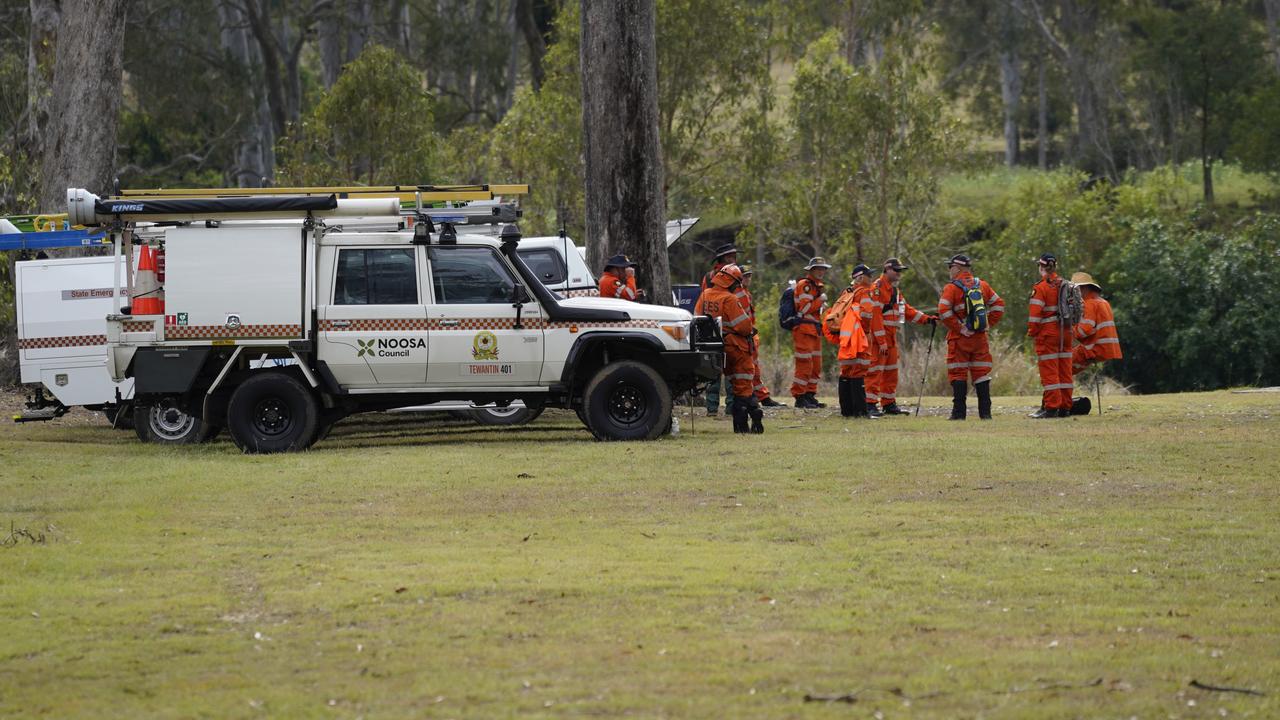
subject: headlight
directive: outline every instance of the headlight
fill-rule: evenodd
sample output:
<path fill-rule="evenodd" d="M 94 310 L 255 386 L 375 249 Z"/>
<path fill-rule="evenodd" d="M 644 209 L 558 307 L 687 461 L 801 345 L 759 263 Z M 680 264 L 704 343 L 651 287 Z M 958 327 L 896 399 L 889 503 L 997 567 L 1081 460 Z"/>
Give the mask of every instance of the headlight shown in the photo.
<path fill-rule="evenodd" d="M 691 322 L 685 321 L 683 322 L 667 322 L 659 323 L 660 328 L 671 337 L 679 343 L 687 345 L 690 335 L 689 328 Z"/>

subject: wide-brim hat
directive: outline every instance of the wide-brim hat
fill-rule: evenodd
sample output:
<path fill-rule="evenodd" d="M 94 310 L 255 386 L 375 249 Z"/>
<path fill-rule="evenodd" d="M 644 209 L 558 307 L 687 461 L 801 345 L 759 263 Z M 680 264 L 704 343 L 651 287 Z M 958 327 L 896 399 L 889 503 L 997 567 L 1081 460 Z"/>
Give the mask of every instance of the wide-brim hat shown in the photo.
<path fill-rule="evenodd" d="M 958 265 L 964 267 L 972 267 L 972 260 L 966 254 L 957 254 L 948 259 L 946 264 L 949 268 L 952 265 Z"/>
<path fill-rule="evenodd" d="M 718 259 L 727 255 L 740 253 L 737 247 L 731 243 L 727 243 L 716 248 L 714 259 Z"/>
<path fill-rule="evenodd" d="M 885 261 L 884 266 L 887 269 L 892 269 L 899 272 L 904 271 L 909 269 L 909 266 L 904 265 L 897 257 L 891 257 Z"/>
<path fill-rule="evenodd" d="M 1071 276 L 1071 282 L 1079 286 L 1091 286 L 1100 292 L 1102 291 L 1101 287 L 1088 273 L 1082 272 L 1077 272 Z"/>
<path fill-rule="evenodd" d="M 819 256 L 811 258 L 809 262 L 804 269 L 809 270 L 817 268 L 821 268 L 828 269 L 833 266 L 826 262 L 824 258 Z"/>
<path fill-rule="evenodd" d="M 748 276 L 753 275 L 753 269 L 751 265 L 747 264 L 739 264 L 738 268 L 739 267 L 743 276 Z"/>
<path fill-rule="evenodd" d="M 609 258 L 605 264 L 605 268 L 614 267 L 620 268 L 637 267 L 636 263 L 632 261 L 623 254 L 619 254 Z"/>

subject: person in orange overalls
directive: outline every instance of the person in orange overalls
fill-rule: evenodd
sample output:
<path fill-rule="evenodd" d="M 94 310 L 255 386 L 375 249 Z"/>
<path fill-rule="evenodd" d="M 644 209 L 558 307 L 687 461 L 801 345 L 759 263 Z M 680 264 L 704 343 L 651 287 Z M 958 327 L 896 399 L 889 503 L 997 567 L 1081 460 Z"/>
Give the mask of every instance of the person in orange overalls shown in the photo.
<path fill-rule="evenodd" d="M 871 285 L 870 296 L 881 306 L 884 337 L 884 349 L 878 362 L 868 376 L 867 383 L 872 394 L 877 397 L 884 415 L 909 415 L 908 411 L 901 409 L 896 403 L 896 394 L 899 378 L 899 356 L 898 333 L 906 321 L 918 324 L 937 324 L 937 317 L 928 315 L 907 303 L 899 288 L 901 273 L 909 268 L 901 263 L 898 258 L 890 258 L 884 262 L 882 275 Z"/>
<path fill-rule="evenodd" d="M 768 387 L 763 383 L 761 367 L 759 361 L 760 338 L 758 330 L 753 340 L 753 359 L 754 363 L 753 394 L 762 407 L 781 407 L 782 404 L 772 399 Z M 743 276 L 742 284 L 739 294 L 740 300 L 744 300 L 754 327 L 756 326 L 756 313 L 754 303 L 750 293 L 750 287 L 753 275 L 753 269 L 748 265 L 744 264 L 739 266 Z"/>
<path fill-rule="evenodd" d="M 851 285 L 844 290 L 824 316 L 823 335 L 838 348 L 839 378 L 839 404 L 842 417 L 869 418 L 864 379 L 871 362 L 870 343 L 862 322 L 862 300 L 867 298 L 867 286 L 858 284 L 859 279 L 869 277 L 870 269 L 860 263 L 851 273 Z"/>
<path fill-rule="evenodd" d="M 822 280 L 831 265 L 820 257 L 813 257 L 805 268 L 807 274 L 797 282 L 794 291 L 794 300 L 799 323 L 792 331 L 795 369 L 790 392 L 795 401 L 795 408 L 814 409 L 827 407 L 816 398 L 821 371 L 821 346 L 820 331 L 825 300 L 824 287 Z"/>
<path fill-rule="evenodd" d="M 716 273 L 722 268 L 728 265 L 737 263 L 738 249 L 731 242 L 717 246 L 713 260 L 713 267 L 703 277 L 700 284 L 702 292 L 713 286 L 712 281 Z M 718 414 L 722 380 L 718 380 L 713 383 L 709 384 L 705 391 L 704 402 L 707 417 L 714 417 Z M 725 400 L 726 415 L 732 412 L 732 398 L 730 394 Z"/>
<path fill-rule="evenodd" d="M 1075 327 L 1073 333 L 1076 343 L 1072 355 L 1072 373 L 1080 373 L 1087 365 L 1123 358 L 1111 305 L 1101 295 L 1101 287 L 1088 273 L 1078 272 L 1072 276 L 1071 281 L 1080 287 L 1084 301 L 1083 318 Z"/>
<path fill-rule="evenodd" d="M 638 300 L 640 296 L 635 279 L 635 263 L 631 261 L 622 253 L 609 258 L 606 262 L 599 285 L 599 297 L 634 301 Z"/>
<path fill-rule="evenodd" d="M 741 286 L 742 274 L 737 265 L 725 265 L 712 276 L 712 285 L 701 294 L 695 308 L 696 313 L 721 318 L 725 356 L 724 376 L 729 381 L 733 395 L 732 412 L 734 433 L 764 433 L 762 421 L 763 413 L 754 397 L 752 384 L 755 366 L 752 353 L 755 331 L 750 315 L 737 296 L 735 291 Z"/>
<path fill-rule="evenodd" d="M 965 254 L 958 254 L 949 259 L 948 264 L 951 280 L 943 289 L 938 306 L 939 319 L 947 328 L 947 369 L 953 392 L 953 406 L 950 420 L 966 420 L 967 381 L 972 380 L 978 398 L 979 418 L 986 420 L 991 419 L 990 381 L 993 364 L 986 329 L 972 329 L 966 308 L 965 294 L 975 288 L 979 288 L 984 301 L 988 329 L 995 326 L 1003 316 L 1005 309 L 1003 301 L 986 282 L 972 275 L 972 261 Z"/>
<path fill-rule="evenodd" d="M 1057 259 L 1052 253 L 1044 253 L 1037 261 L 1041 278 L 1033 288 L 1030 299 L 1027 335 L 1033 338 L 1043 392 L 1042 406 L 1029 417 L 1040 419 L 1069 417 L 1072 405 L 1073 375 L 1072 371 L 1071 328 L 1065 327 L 1059 307 L 1059 293 L 1063 280 L 1057 273 Z"/>

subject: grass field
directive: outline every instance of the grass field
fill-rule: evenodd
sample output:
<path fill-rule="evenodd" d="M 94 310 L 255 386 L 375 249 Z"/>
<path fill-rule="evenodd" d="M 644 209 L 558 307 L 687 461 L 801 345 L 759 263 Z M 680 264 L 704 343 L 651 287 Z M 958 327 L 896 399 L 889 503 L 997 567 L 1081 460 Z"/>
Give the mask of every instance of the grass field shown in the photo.
<path fill-rule="evenodd" d="M 319 718 L 678 717 L 718 718 L 979 717 L 1280 717 L 1280 392 L 1109 398 L 1106 415 L 1051 422 L 1026 421 L 1033 398 L 998 398 L 994 422 L 947 423 L 935 398 L 930 417 L 848 422 L 825 412 L 778 411 L 764 436 L 733 436 L 726 421 L 684 417 L 679 436 L 648 444 L 597 444 L 566 414 L 549 414 L 528 427 L 500 431 L 418 417 L 376 417 L 348 422 L 308 454 L 242 457 L 228 441 L 183 450 L 142 445 L 131 434 L 84 422 L 0 427 L 0 629 L 0 717 L 315 717 Z M 1199 689 L 1193 683 L 1263 692 L 1259 695 Z"/>

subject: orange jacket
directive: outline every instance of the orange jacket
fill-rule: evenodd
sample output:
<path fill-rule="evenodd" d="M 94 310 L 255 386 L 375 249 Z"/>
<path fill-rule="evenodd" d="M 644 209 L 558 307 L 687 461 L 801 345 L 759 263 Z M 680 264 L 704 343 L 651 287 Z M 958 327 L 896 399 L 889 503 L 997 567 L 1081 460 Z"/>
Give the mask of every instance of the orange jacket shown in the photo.
<path fill-rule="evenodd" d="M 899 289 L 894 287 L 890 281 L 882 275 L 872 285 L 871 294 L 874 299 L 881 304 L 884 327 L 891 337 L 896 334 L 906 321 L 918 324 L 927 324 L 930 316 L 908 304 Z"/>
<path fill-rule="evenodd" d="M 607 270 L 602 275 L 599 286 L 600 297 L 621 299 L 633 301 L 637 299 L 637 287 L 634 277 L 619 276 Z"/>
<path fill-rule="evenodd" d="M 840 305 L 847 296 L 852 296 L 851 301 L 841 317 L 838 328 L 833 328 L 830 323 L 823 323 L 823 333 L 827 340 L 838 347 L 838 359 L 843 360 L 852 360 L 860 356 L 866 357 L 869 345 L 867 336 L 863 328 L 856 290 L 852 287 L 844 290 L 833 307 Z"/>
<path fill-rule="evenodd" d="M 882 304 L 872 295 L 874 285 L 868 286 L 862 286 L 854 285 L 855 300 L 858 304 L 860 320 L 864 330 L 868 335 L 868 340 L 877 347 L 887 345 L 887 332 L 884 325 Z"/>
<path fill-rule="evenodd" d="M 720 318 L 726 349 L 749 352 L 753 343 L 751 339 L 754 332 L 754 325 L 748 313 L 734 293 L 725 289 L 713 286 L 702 292 L 695 306 L 695 314 Z"/>
<path fill-rule="evenodd" d="M 1057 337 L 1061 328 L 1061 317 L 1058 306 L 1059 287 L 1062 281 L 1056 273 L 1051 273 L 1037 283 L 1033 288 L 1030 300 L 1027 335 L 1032 337 L 1049 336 Z"/>
<path fill-rule="evenodd" d="M 752 322 L 754 328 L 756 318 L 754 304 L 751 296 L 748 290 L 744 287 L 740 285 L 734 292 L 740 303 L 747 312 Z"/>
<path fill-rule="evenodd" d="M 797 282 L 794 292 L 794 300 L 797 313 L 800 319 L 797 329 L 807 333 L 818 334 L 822 319 L 823 303 L 821 297 L 824 291 L 824 284 L 811 276 L 807 275 Z"/>
<path fill-rule="evenodd" d="M 939 318 L 948 328 L 948 340 L 964 337 L 961 331 L 966 314 L 965 307 L 964 292 L 951 281 L 944 286 L 938 305 Z M 1003 316 L 1005 309 L 1003 301 L 987 282 L 979 279 L 978 282 L 987 308 L 988 328 L 994 327 Z M 975 280 L 971 272 L 966 271 L 959 274 L 955 280 L 971 288 Z"/>
<path fill-rule="evenodd" d="M 1095 352 L 1098 360 L 1114 360 L 1123 358 L 1110 302 L 1100 297 L 1084 298 L 1083 319 L 1074 328 L 1074 335 L 1077 341 L 1087 349 Z"/>

